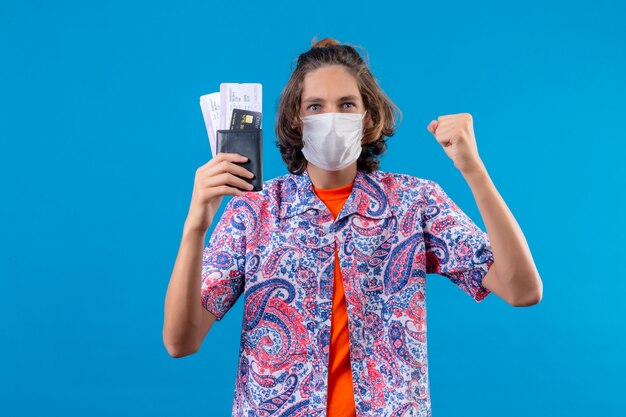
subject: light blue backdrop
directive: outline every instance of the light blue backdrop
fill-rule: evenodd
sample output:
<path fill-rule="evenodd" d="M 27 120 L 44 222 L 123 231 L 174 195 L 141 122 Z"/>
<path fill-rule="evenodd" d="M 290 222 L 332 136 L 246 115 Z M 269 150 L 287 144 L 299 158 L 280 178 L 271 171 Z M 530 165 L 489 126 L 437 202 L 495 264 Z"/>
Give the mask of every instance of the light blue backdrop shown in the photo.
<path fill-rule="evenodd" d="M 195 170 L 210 159 L 210 150 L 198 102 L 200 95 L 218 90 L 220 82 L 262 82 L 264 89 L 264 180 L 287 173 L 274 142 L 273 125 L 278 95 L 289 76 L 291 61 L 308 48 L 315 33 L 360 45 L 368 51 L 374 75 L 405 115 L 382 160 L 381 169 L 434 179 L 483 230 L 484 225 L 466 182 L 425 127 L 440 115 L 469 111 L 473 116 L 479 151 L 497 187 L 525 233 L 544 283 L 544 301 L 531 308 L 513 308 L 493 294 L 479 305 L 442 276 L 428 276 L 428 335 L 433 416 L 623 416 L 626 409 L 626 327 L 624 246 L 626 71 L 626 7 L 620 1 L 570 2 L 362 2 L 170 2 L 158 1 L 38 2 L 0 2 L 0 220 L 0 326 L 0 416 L 228 416 L 232 404 L 243 299 L 212 329 L 198 354 L 179 359 L 168 357 L 161 338 L 164 299 L 190 200 Z"/>

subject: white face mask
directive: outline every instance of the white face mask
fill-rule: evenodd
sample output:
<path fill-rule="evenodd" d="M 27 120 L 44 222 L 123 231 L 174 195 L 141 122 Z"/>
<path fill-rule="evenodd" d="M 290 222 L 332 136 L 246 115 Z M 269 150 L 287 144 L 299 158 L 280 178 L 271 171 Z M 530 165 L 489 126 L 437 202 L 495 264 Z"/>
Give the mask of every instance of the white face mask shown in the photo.
<path fill-rule="evenodd" d="M 301 118 L 303 122 L 303 146 L 302 153 L 308 161 L 321 168 L 334 171 L 343 169 L 357 160 L 362 150 L 361 141 L 363 134 L 363 119 L 366 113 L 325 113 L 306 116 Z"/>

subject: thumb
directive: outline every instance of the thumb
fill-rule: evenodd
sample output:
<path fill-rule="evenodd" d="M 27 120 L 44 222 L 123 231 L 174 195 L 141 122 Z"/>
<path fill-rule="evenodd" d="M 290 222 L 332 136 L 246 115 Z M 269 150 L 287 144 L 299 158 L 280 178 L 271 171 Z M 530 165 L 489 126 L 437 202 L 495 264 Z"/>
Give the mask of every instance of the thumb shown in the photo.
<path fill-rule="evenodd" d="M 427 127 L 427 128 L 431 134 L 435 135 L 435 132 L 437 128 L 438 124 L 439 123 L 435 120 L 432 120 Z"/>

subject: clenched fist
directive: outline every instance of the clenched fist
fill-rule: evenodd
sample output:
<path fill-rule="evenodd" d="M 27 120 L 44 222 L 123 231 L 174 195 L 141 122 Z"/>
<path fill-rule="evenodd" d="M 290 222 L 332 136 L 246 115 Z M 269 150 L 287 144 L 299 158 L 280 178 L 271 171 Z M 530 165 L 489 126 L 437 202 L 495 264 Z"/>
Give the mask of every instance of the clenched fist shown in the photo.
<path fill-rule="evenodd" d="M 467 113 L 460 113 L 449 115 L 439 116 L 437 120 L 432 120 L 429 124 L 427 128 L 435 137 L 448 156 L 454 163 L 455 167 L 463 173 L 467 173 L 485 168 L 479 156 L 473 128 L 473 120 L 471 114 Z"/>

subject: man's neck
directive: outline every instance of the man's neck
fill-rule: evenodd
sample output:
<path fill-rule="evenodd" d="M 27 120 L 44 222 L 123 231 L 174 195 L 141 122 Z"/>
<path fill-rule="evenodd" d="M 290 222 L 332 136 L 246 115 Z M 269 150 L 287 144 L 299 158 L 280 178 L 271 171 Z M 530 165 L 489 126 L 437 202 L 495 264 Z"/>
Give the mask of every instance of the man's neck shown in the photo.
<path fill-rule="evenodd" d="M 353 183 L 356 176 L 357 168 L 357 164 L 356 162 L 339 171 L 329 171 L 318 167 L 310 163 L 307 164 L 307 170 L 314 187 L 322 189 L 332 189 L 342 187 L 347 185 Z"/>

